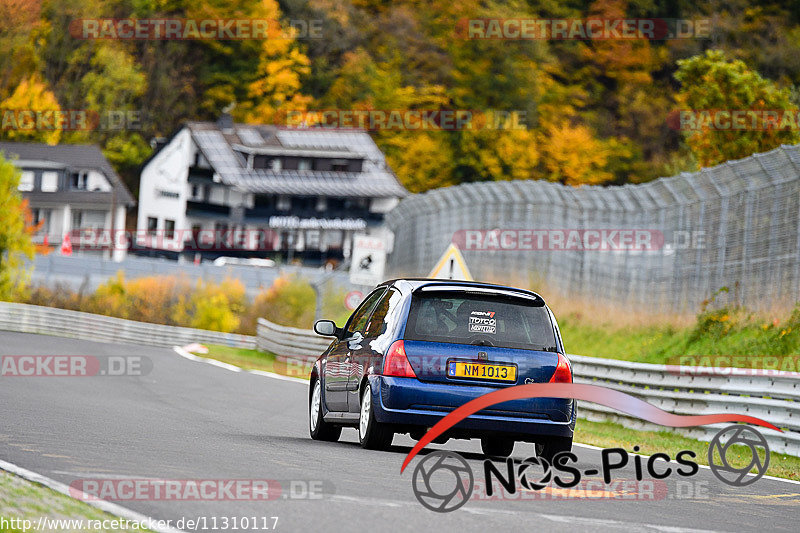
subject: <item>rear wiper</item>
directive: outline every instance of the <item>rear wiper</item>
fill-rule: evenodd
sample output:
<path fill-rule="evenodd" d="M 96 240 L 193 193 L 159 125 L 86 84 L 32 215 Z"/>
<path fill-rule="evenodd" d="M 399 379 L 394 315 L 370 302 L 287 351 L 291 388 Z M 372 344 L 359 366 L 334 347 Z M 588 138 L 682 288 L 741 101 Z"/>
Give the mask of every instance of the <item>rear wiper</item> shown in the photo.
<path fill-rule="evenodd" d="M 473 345 L 478 346 L 486 346 L 493 347 L 493 344 L 490 342 L 486 340 L 481 339 L 475 343 L 473 343 Z"/>

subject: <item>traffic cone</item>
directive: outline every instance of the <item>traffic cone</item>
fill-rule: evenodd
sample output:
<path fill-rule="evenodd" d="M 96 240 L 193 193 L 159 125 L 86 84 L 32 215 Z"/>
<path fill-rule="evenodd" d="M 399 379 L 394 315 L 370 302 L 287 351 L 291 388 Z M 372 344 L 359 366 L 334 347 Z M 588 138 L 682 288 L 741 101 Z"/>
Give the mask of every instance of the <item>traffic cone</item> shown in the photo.
<path fill-rule="evenodd" d="M 62 256 L 72 256 L 72 248 L 71 239 L 69 233 L 65 233 L 60 250 Z"/>

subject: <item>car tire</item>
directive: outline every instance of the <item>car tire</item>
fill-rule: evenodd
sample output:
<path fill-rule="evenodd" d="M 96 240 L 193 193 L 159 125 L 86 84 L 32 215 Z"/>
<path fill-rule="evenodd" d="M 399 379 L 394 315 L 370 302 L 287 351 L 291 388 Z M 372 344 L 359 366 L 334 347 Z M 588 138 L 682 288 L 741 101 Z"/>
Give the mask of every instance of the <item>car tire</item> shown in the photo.
<path fill-rule="evenodd" d="M 364 388 L 361 397 L 358 432 L 360 445 L 366 449 L 384 450 L 389 448 L 394 436 L 394 432 L 389 429 L 386 425 L 379 422 L 375 419 L 374 410 L 372 403 L 372 398 L 371 385 L 368 383 Z"/>
<path fill-rule="evenodd" d="M 572 437 L 549 437 L 546 441 L 536 444 L 536 448 L 537 456 L 546 460 L 552 465 L 554 457 L 562 452 L 567 452 L 571 451 L 573 439 Z"/>
<path fill-rule="evenodd" d="M 320 380 L 316 379 L 313 384 L 312 393 L 309 402 L 309 425 L 310 435 L 313 440 L 328 441 L 334 442 L 338 440 L 341 434 L 342 428 L 331 424 L 324 421 L 322 406 L 323 401 L 322 396 L 322 389 Z"/>
<path fill-rule="evenodd" d="M 515 441 L 509 438 L 489 437 L 482 437 L 480 441 L 482 450 L 485 455 L 495 457 L 509 457 L 513 451 L 515 445 Z"/>

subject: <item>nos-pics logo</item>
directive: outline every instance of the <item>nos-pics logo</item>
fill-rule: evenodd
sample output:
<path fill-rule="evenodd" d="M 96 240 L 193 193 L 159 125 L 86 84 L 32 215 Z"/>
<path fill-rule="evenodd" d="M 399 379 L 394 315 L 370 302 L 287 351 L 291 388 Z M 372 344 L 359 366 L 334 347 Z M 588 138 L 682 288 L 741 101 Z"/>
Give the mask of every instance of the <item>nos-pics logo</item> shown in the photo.
<path fill-rule="evenodd" d="M 463 506 L 471 498 L 475 482 L 475 475 L 467 462 L 459 453 L 448 451 L 435 451 L 426 455 L 415 467 L 412 479 L 412 489 L 419 502 L 432 511 L 444 513 L 453 511 Z M 767 471 L 770 453 L 768 443 L 761 433 L 747 425 L 731 425 L 718 432 L 711 441 L 708 451 L 708 460 L 712 473 L 721 481 L 729 485 L 739 487 L 750 485 L 762 477 Z M 527 490 L 541 490 L 552 483 L 561 488 L 573 487 L 579 483 L 582 473 L 574 464 L 578 457 L 570 452 L 563 452 L 555 457 L 551 466 L 544 458 L 534 457 L 523 460 L 515 471 L 512 458 L 507 460 L 508 470 L 504 473 L 488 459 L 484 460 L 483 471 L 487 490 L 492 491 L 493 476 L 512 495 L 516 490 L 516 480 Z M 664 466 L 670 463 L 669 457 L 662 453 L 652 455 L 643 466 L 643 458 L 634 456 L 637 478 L 641 478 L 643 468 L 652 477 L 662 479 L 674 473 L 686 477 L 695 475 L 699 470 L 697 463 L 691 460 L 695 455 L 691 450 L 683 450 L 676 455 L 676 461 L 683 467 Z M 603 449 L 601 469 L 591 469 L 583 473 L 601 473 L 606 484 L 611 484 L 613 471 L 628 465 L 628 453 L 621 448 Z M 744 466 L 733 466 L 733 453 L 743 455 L 746 460 Z M 541 467 L 541 474 L 535 476 L 532 465 Z M 661 459 L 664 463 L 659 465 L 655 458 Z M 737 458 L 737 465 L 744 463 Z M 517 479 L 512 478 L 516 472 Z"/>

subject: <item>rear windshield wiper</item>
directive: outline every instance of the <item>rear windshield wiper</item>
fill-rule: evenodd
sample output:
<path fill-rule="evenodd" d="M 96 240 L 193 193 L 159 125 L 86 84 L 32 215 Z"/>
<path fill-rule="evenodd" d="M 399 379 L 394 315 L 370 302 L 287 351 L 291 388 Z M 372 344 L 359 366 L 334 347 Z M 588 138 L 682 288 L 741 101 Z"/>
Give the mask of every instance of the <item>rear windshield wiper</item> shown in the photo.
<path fill-rule="evenodd" d="M 487 340 L 481 339 L 474 343 L 472 343 L 472 345 L 479 346 L 486 346 L 493 347 L 494 345 L 490 342 Z"/>

